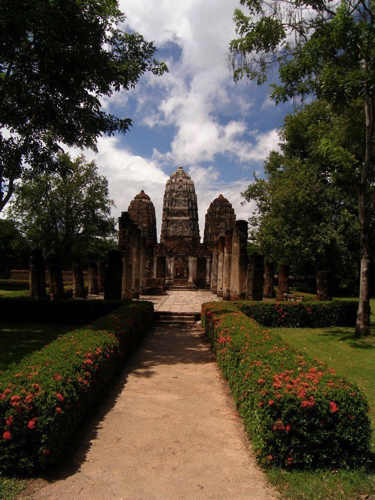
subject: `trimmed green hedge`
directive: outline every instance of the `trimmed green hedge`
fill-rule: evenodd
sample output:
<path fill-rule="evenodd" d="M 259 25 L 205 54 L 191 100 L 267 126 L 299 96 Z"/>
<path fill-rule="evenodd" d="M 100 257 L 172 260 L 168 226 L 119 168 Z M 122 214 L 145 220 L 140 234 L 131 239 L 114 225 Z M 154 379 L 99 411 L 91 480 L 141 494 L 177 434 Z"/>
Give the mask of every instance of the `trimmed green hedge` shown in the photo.
<path fill-rule="evenodd" d="M 11 291 L 20 291 L 29 290 L 29 282 L 26 280 L 14 280 L 0 279 L 0 290 Z"/>
<path fill-rule="evenodd" d="M 26 297 L 19 297 L 15 298 L 7 297 L 0 297 L 0 318 L 5 320 L 34 322 L 45 323 L 43 322 L 59 323 L 81 321 L 86 323 L 109 313 L 114 309 L 122 306 L 131 301 L 115 300 L 111 301 L 95 300 L 82 300 L 74 299 L 49 301 L 51 300 L 37 300 Z"/>
<path fill-rule="evenodd" d="M 70 440 L 87 413 L 90 406 L 100 400 L 109 384 L 123 364 L 124 359 L 140 342 L 152 324 L 153 308 L 152 303 L 139 302 L 126 305 L 106 316 L 95 321 L 92 325 L 70 332 L 48 345 L 40 351 L 32 354 L 0 375 L 0 471 L 31 473 L 35 470 L 45 468 L 58 460 L 70 446 Z"/>
<path fill-rule="evenodd" d="M 367 460 L 371 433 L 367 400 L 357 387 L 339 376 L 322 362 L 310 358 L 281 339 L 279 335 L 266 329 L 240 312 L 233 303 L 210 303 L 203 305 L 202 316 L 205 330 L 216 354 L 218 363 L 224 375 L 228 380 L 231 391 L 241 414 L 258 459 L 263 466 L 305 469 L 315 468 L 349 468 L 365 465 Z"/>
<path fill-rule="evenodd" d="M 302 327 L 319 328 L 333 326 L 354 326 L 356 321 L 358 302 L 354 301 L 342 301 L 336 300 L 331 302 L 318 302 L 314 301 L 298 302 L 254 302 L 244 301 L 235 303 L 243 313 L 259 322 L 261 325 L 269 327 Z"/>

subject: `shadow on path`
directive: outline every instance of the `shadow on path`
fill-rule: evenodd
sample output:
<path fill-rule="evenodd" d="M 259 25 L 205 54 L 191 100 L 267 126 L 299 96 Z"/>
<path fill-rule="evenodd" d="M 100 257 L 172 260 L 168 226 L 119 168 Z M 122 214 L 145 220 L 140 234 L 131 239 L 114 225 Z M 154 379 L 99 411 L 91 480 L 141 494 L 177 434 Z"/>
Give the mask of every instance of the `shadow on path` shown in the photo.
<path fill-rule="evenodd" d="M 102 426 L 104 419 L 114 408 L 126 386 L 129 375 L 141 378 L 151 378 L 155 373 L 154 367 L 159 365 L 194 364 L 202 364 L 213 363 L 215 358 L 204 336 L 203 331 L 195 326 L 171 326 L 169 327 L 154 327 L 136 352 L 126 360 L 126 365 L 108 392 L 103 398 L 103 403 L 92 408 L 88 415 L 87 419 L 80 427 L 71 440 L 71 446 L 66 452 L 65 458 L 55 465 L 55 469 L 49 471 L 41 477 L 50 483 L 68 478 L 79 471 L 83 463 L 87 460 L 87 456 Z"/>

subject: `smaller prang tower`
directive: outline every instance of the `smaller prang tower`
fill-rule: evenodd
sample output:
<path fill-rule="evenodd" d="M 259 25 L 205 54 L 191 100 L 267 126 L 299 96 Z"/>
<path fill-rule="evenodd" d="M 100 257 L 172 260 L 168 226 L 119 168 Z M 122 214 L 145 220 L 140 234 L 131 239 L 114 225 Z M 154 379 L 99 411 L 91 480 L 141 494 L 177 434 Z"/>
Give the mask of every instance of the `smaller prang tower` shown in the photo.
<path fill-rule="evenodd" d="M 221 194 L 216 199 L 212 201 L 207 211 L 205 219 L 204 244 L 208 246 L 211 250 L 218 241 L 219 236 L 225 236 L 226 231 L 232 231 L 236 220 L 235 212 L 230 202 Z"/>

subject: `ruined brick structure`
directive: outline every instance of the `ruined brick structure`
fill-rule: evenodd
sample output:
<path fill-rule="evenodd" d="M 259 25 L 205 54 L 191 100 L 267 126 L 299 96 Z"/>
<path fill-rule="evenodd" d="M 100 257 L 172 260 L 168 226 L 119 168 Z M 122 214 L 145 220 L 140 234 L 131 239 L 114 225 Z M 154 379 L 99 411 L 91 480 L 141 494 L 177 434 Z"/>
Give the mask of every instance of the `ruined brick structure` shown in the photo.
<path fill-rule="evenodd" d="M 204 242 L 200 242 L 197 199 L 194 183 L 189 174 L 180 166 L 167 181 L 164 196 L 160 244 L 156 239 L 156 225 L 155 210 L 149 196 L 142 190 L 130 204 L 127 212 L 123 212 L 119 220 L 119 238 L 118 243 L 122 256 L 122 298 L 136 298 L 141 293 L 155 293 L 155 288 L 190 289 L 204 288 L 210 289 L 227 300 L 246 298 L 247 270 L 247 221 L 237 221 L 233 207 L 223 195 L 219 195 L 209 206 L 205 219 Z"/>
<path fill-rule="evenodd" d="M 204 244 L 208 245 L 212 249 L 216 243 L 219 236 L 221 235 L 225 235 L 226 231 L 230 231 L 233 230 L 236 218 L 234 210 L 230 202 L 221 194 L 210 204 L 210 205 L 207 211 L 205 219 Z"/>

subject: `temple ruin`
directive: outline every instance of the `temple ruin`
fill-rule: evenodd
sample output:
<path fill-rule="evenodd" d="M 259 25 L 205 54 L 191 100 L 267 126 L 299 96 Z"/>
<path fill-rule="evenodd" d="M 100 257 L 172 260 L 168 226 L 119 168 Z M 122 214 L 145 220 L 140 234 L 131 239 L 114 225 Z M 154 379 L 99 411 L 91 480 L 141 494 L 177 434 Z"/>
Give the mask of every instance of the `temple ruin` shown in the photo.
<path fill-rule="evenodd" d="M 122 270 L 121 293 L 122 298 L 136 298 L 145 293 L 161 293 L 165 289 L 209 289 L 226 300 L 243 299 L 247 297 L 247 221 L 237 221 L 234 210 L 230 202 L 221 194 L 209 205 L 206 216 L 203 243 L 201 243 L 198 216 L 198 204 L 194 183 L 189 174 L 180 166 L 167 181 L 164 196 L 160 243 L 157 242 L 155 208 L 149 196 L 142 190 L 131 202 L 127 212 L 123 212 L 119 220 L 119 235 L 118 244 L 122 257 Z"/>

